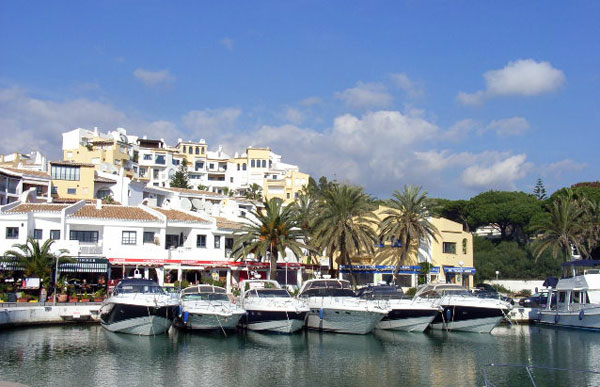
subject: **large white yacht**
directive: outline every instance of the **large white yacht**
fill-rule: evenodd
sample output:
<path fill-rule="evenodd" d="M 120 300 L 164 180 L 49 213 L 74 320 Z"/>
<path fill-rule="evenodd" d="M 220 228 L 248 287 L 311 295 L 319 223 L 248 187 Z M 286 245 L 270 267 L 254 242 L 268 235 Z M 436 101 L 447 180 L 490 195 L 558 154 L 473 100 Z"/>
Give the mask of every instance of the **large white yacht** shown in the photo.
<path fill-rule="evenodd" d="M 563 277 L 559 279 L 555 289 L 549 289 L 548 300 L 553 300 L 539 310 L 536 321 L 540 323 L 555 326 L 584 329 L 591 329 L 596 330 L 600 329 L 600 260 L 578 260 L 569 262 L 563 264 Z"/>
<path fill-rule="evenodd" d="M 498 299 L 486 298 L 479 298 L 474 296 L 463 287 L 457 284 L 448 284 L 433 283 L 420 286 L 417 291 L 414 298 L 416 300 L 434 300 L 439 307 L 444 308 L 436 316 L 433 320 L 430 325 L 432 329 L 455 330 L 482 333 L 489 333 L 498 325 L 511 309 L 510 303 Z"/>
<path fill-rule="evenodd" d="M 245 290 L 240 299 L 240 306 L 247 311 L 241 321 L 241 325 L 249 330 L 260 331 L 270 331 L 282 333 L 291 333 L 300 330 L 304 325 L 306 315 L 309 310 L 305 303 L 292 297 L 287 290 L 281 288 L 277 281 L 269 280 L 248 280 L 241 283 L 241 288 Z"/>
<path fill-rule="evenodd" d="M 421 332 L 425 331 L 441 309 L 433 300 L 423 299 L 417 299 L 405 296 L 400 287 L 379 285 L 364 287 L 358 291 L 358 296 L 365 299 L 387 301 L 387 305 L 390 310 L 388 314 L 377 324 L 376 329 L 399 330 L 413 332 Z"/>
<path fill-rule="evenodd" d="M 126 278 L 119 282 L 108 299 L 104 301 L 100 309 L 100 317 L 102 326 L 110 331 L 142 335 L 155 335 L 164 333 L 170 327 L 178 305 L 178 300 L 171 297 L 154 281 L 140 278 Z"/>
<path fill-rule="evenodd" d="M 349 281 L 338 279 L 312 279 L 305 282 L 299 292 L 298 298 L 306 300 L 310 309 L 306 322 L 307 328 L 340 333 L 361 334 L 366 334 L 372 331 L 375 327 L 390 311 L 386 301 L 377 301 L 358 298 L 352 290 Z"/>
<path fill-rule="evenodd" d="M 236 329 L 238 323 L 240 319 L 244 314 L 245 310 L 231 302 L 228 296 L 225 288 L 209 285 L 197 285 L 183 289 L 180 294 L 180 306 L 178 315 L 175 321 L 175 325 L 179 328 L 195 330 L 227 330 Z"/>

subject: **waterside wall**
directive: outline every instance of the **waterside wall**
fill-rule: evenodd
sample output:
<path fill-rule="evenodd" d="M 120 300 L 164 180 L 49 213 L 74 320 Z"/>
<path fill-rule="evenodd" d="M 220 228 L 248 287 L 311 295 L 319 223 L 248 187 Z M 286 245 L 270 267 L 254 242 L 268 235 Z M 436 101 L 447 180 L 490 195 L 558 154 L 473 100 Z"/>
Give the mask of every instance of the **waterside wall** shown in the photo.
<path fill-rule="evenodd" d="M 0 303 L 0 328 L 47 324 L 53 324 L 79 322 L 99 322 L 99 313 L 100 303 L 59 304 L 55 305 L 50 304 L 42 305 L 28 305 L 22 306 L 16 303 Z"/>

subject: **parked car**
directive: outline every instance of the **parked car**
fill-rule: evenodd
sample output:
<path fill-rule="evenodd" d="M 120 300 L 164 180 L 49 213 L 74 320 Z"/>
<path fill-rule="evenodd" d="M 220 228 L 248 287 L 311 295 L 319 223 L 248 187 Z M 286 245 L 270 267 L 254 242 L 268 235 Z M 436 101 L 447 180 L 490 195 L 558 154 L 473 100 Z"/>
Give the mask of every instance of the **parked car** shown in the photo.
<path fill-rule="evenodd" d="M 523 307 L 536 308 L 543 308 L 547 306 L 548 300 L 548 292 L 543 292 L 541 293 L 537 293 L 530 297 L 523 298 L 519 301 L 519 305 Z M 551 301 L 553 306 L 556 304 L 556 294 L 553 294 Z"/>

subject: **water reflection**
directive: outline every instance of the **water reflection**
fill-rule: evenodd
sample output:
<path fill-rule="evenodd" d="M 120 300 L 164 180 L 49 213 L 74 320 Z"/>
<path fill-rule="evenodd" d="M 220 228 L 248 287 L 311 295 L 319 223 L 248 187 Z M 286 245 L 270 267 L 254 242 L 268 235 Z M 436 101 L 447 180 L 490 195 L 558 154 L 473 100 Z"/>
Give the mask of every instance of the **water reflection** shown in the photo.
<path fill-rule="evenodd" d="M 481 366 L 487 363 L 521 363 L 568 368 L 595 369 L 600 363 L 600 333 L 524 326 L 497 328 L 492 335 L 449 332 L 416 333 L 379 331 L 372 335 L 349 335 L 308 332 L 291 335 L 263 334 L 254 332 L 231 334 L 225 337 L 221 334 L 201 334 L 173 331 L 169 335 L 146 337 L 110 333 L 97 326 L 64 326 L 8 330 L 0 332 L 0 378 L 33 386 L 58 385 L 168 385 L 187 386 L 202 384 L 229 386 L 327 385 L 332 386 L 397 385 L 413 386 L 432 385 L 482 385 Z M 540 385 L 600 385 L 600 379 L 596 376 L 538 371 L 534 372 Z M 498 385 L 527 385 L 525 370 L 491 369 L 490 376 Z"/>

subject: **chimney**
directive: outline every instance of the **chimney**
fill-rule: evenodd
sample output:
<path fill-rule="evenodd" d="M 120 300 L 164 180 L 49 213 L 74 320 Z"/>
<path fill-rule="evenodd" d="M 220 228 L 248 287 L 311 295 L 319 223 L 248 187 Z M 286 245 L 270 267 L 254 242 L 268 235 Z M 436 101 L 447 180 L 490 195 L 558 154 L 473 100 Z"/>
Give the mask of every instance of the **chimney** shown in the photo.
<path fill-rule="evenodd" d="M 94 130 L 93 131 L 96 136 L 98 135 L 98 127 L 94 127 Z"/>
<path fill-rule="evenodd" d="M 97 199 L 96 202 L 96 208 L 97 210 L 101 210 L 102 208 L 102 201 L 101 199 Z"/>

